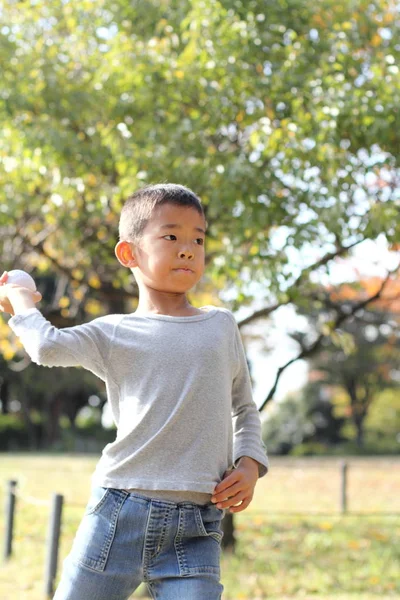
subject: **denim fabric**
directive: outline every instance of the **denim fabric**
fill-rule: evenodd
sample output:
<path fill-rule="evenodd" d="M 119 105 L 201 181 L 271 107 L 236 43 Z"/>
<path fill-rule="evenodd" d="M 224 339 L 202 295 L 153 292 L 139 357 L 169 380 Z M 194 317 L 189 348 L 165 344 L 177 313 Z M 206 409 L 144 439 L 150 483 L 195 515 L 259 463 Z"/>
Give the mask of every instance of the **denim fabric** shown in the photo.
<path fill-rule="evenodd" d="M 220 546 L 222 537 L 221 520 L 224 512 L 211 505 L 202 506 L 187 502 L 176 503 L 168 501 L 151 499 L 141 495 L 111 488 L 94 487 L 69 555 L 64 562 L 63 574 L 53 600 L 127 600 L 141 582 L 146 582 L 153 598 L 159 600 L 220 600 L 223 588 L 220 582 Z"/>

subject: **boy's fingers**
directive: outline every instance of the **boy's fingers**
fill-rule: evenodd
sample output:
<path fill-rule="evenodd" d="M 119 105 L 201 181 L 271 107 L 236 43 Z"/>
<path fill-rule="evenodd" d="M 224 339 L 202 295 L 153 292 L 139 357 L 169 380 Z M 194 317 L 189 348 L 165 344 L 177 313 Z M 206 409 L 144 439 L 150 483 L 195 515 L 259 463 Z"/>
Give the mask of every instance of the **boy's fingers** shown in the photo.
<path fill-rule="evenodd" d="M 213 496 L 224 491 L 239 481 L 240 477 L 240 476 L 237 471 L 233 471 L 217 485 L 214 490 Z"/>
<path fill-rule="evenodd" d="M 243 489 L 240 483 L 236 483 L 223 492 L 218 493 L 214 493 L 212 497 L 212 501 L 219 502 L 224 501 L 226 498 L 228 492 L 229 497 L 235 496 L 237 494 L 243 491 Z"/>
<path fill-rule="evenodd" d="M 251 498 L 247 498 L 244 500 L 242 502 L 239 506 L 233 506 L 229 508 L 229 512 L 233 513 L 237 513 L 242 511 L 246 509 L 249 505 L 251 502 L 252 498 L 250 497 Z"/>
<path fill-rule="evenodd" d="M 224 509 L 229 508 L 238 504 L 244 501 L 245 498 L 247 498 L 247 493 L 242 491 L 222 501 L 218 502 L 217 507 L 217 508 Z"/>

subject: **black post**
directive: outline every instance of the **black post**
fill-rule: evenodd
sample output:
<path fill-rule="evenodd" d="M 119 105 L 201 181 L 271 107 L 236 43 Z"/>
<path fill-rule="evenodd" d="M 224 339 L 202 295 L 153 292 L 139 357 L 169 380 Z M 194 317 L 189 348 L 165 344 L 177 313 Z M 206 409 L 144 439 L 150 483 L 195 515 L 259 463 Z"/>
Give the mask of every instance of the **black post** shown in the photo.
<path fill-rule="evenodd" d="M 8 490 L 6 495 L 5 516 L 5 538 L 4 555 L 4 559 L 7 560 L 11 556 L 12 552 L 13 531 L 14 523 L 15 508 L 16 498 L 15 489 L 17 485 L 17 481 L 13 480 L 8 480 Z"/>
<path fill-rule="evenodd" d="M 347 477 L 348 469 L 348 464 L 344 461 L 341 466 L 341 513 L 344 514 L 347 512 L 347 489 L 348 475 Z"/>
<path fill-rule="evenodd" d="M 45 573 L 45 592 L 48 597 L 52 596 L 54 589 L 54 582 L 57 572 L 58 554 L 61 525 L 61 520 L 63 501 L 63 496 L 55 493 L 53 496 L 52 508 L 50 518 L 47 545 L 47 555 Z"/>

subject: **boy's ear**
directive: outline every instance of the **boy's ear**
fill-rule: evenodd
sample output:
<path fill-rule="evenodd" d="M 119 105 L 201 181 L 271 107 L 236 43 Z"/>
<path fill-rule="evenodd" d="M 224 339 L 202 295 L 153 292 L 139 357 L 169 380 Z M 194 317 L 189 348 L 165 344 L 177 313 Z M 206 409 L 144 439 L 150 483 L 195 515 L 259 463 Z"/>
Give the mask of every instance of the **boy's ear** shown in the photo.
<path fill-rule="evenodd" d="M 117 258 L 121 265 L 131 268 L 137 266 L 137 262 L 133 252 L 134 252 L 133 248 L 131 243 L 124 241 L 119 241 L 115 247 L 115 254 Z"/>

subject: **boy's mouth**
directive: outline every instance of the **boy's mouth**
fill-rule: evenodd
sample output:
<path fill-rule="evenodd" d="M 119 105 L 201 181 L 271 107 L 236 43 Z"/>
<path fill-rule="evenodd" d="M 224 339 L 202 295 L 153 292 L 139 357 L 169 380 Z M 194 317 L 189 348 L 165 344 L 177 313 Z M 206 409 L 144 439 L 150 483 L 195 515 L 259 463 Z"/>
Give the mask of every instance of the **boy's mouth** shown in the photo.
<path fill-rule="evenodd" d="M 174 271 L 180 272 L 193 273 L 194 271 L 192 269 L 184 267 L 182 267 L 174 269 Z"/>

